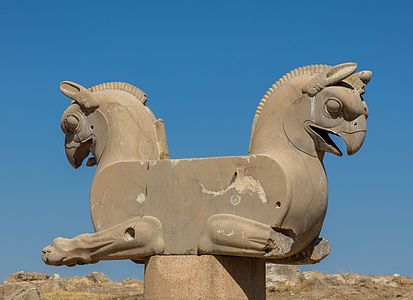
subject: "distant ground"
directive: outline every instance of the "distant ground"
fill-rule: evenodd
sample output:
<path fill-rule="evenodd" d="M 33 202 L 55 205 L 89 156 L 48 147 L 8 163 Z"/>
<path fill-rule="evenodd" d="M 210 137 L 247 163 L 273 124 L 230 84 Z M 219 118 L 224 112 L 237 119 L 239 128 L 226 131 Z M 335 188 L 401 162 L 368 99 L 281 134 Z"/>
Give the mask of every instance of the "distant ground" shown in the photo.
<path fill-rule="evenodd" d="M 34 273 L 21 272 L 10 275 L 0 286 L 0 300 L 84 300 L 106 300 L 113 299 L 126 300 L 143 299 L 143 280 L 130 279 L 118 282 L 113 282 L 104 275 L 100 273 L 92 273 L 84 277 L 61 278 L 57 275 L 48 275 L 40 273 Z"/>
<path fill-rule="evenodd" d="M 267 300 L 300 300 L 315 299 L 366 300 L 375 299 L 379 300 L 384 299 L 413 299 L 413 279 L 399 276 L 365 276 L 354 274 L 340 274 L 328 275 L 315 272 L 306 272 L 302 273 L 304 278 L 298 283 L 285 282 L 273 287 L 267 288 Z"/>
<path fill-rule="evenodd" d="M 355 274 L 347 274 L 327 275 L 315 272 L 306 272 L 302 273 L 297 271 L 292 275 L 274 275 L 269 282 L 267 278 L 267 300 L 303 299 L 346 299 L 350 300 L 355 299 L 413 299 L 413 279 L 402 277 L 396 274 L 392 276 L 363 276 Z M 130 279 L 118 282 L 113 282 L 100 273 L 92 273 L 84 277 L 61 278 L 57 275 L 49 275 L 38 273 L 30 273 L 20 272 L 10 275 L 0 286 L 0 300 L 7 300 L 77 300 L 94 299 L 98 300 L 115 299 L 124 300 L 143 299 L 143 280 Z"/>

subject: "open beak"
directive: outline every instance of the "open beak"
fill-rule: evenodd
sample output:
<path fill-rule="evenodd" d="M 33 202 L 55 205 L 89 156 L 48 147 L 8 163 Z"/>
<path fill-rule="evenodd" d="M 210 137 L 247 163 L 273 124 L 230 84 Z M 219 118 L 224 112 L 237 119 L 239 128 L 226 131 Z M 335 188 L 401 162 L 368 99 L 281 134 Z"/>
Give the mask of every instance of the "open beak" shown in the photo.
<path fill-rule="evenodd" d="M 330 137 L 330 134 L 338 136 L 342 138 L 346 144 L 347 150 L 347 155 L 352 155 L 356 153 L 361 147 L 363 145 L 366 134 L 366 117 L 362 115 L 356 119 L 350 122 L 345 121 L 337 127 L 328 129 L 320 127 L 314 124 L 309 124 L 308 127 L 310 130 L 310 134 L 312 135 L 318 149 L 323 151 L 332 153 L 338 156 L 342 156 L 343 154 L 339 148 Z"/>
<path fill-rule="evenodd" d="M 89 138 L 89 139 L 80 143 L 73 141 L 68 142 L 66 138 L 65 148 L 66 156 L 70 164 L 76 169 L 80 167 L 85 158 L 89 157 L 91 147 L 93 142 L 93 138 Z"/>

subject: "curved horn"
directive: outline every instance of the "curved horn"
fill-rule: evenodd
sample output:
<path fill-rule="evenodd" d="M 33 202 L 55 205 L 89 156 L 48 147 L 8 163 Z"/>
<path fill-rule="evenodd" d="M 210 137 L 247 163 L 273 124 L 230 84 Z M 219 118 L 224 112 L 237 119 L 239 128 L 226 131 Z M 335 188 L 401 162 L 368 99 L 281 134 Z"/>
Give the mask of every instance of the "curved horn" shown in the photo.
<path fill-rule="evenodd" d="M 366 85 L 368 84 L 372 77 L 372 72 L 368 70 L 363 70 L 363 71 L 356 73 L 356 74 L 362 82 Z"/>
<path fill-rule="evenodd" d="M 63 94 L 72 99 L 77 103 L 84 108 L 88 110 L 93 110 L 98 108 L 99 104 L 96 98 L 91 91 L 77 83 L 69 81 L 64 81 L 60 83 L 60 89 Z"/>
<path fill-rule="evenodd" d="M 328 86 L 333 85 L 344 79 L 354 73 L 357 67 L 357 63 L 344 63 L 332 67 L 328 70 L 324 72 L 319 74 L 309 81 L 306 86 L 303 87 L 302 91 L 310 96 L 314 96 L 324 88 Z"/>

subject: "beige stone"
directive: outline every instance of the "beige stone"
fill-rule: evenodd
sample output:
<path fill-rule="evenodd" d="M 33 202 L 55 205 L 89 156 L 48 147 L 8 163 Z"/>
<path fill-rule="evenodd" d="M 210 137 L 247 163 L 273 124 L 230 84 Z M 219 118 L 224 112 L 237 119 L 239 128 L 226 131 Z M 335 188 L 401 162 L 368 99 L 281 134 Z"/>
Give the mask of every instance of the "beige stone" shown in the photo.
<path fill-rule="evenodd" d="M 5 300 L 39 300 L 41 299 L 35 285 L 33 283 L 27 282 L 20 282 L 16 283 L 11 283 L 13 284 L 5 283 L 0 289 L 0 299 Z"/>
<path fill-rule="evenodd" d="M 335 66 L 317 65 L 298 68 L 284 76 L 272 86 L 262 99 L 255 114 L 250 143 L 250 154 L 246 156 L 185 159 L 169 159 L 164 122 L 156 118 L 148 107 L 146 95 L 140 90 L 128 84 L 118 82 L 101 84 L 88 89 L 74 82 L 61 82 L 61 91 L 73 101 L 63 114 L 61 123 L 65 138 L 65 148 L 68 161 L 77 169 L 88 156 L 87 166 L 97 166 L 90 196 L 90 206 L 95 233 L 81 235 L 71 239 L 58 238 L 43 250 L 43 260 L 50 265 L 70 265 L 92 263 L 102 260 L 131 259 L 139 263 L 154 255 L 221 255 L 256 258 L 277 263 L 293 264 L 316 263 L 329 254 L 329 243 L 319 237 L 327 207 L 327 179 L 323 162 L 324 153 L 329 152 L 341 157 L 342 153 L 328 135 L 336 134 L 346 142 L 348 154 L 352 155 L 362 147 L 366 132 L 367 106 L 362 97 L 365 87 L 372 76 L 370 71 L 356 72 L 356 64 L 348 63 Z"/>
<path fill-rule="evenodd" d="M 266 288 L 269 289 L 285 284 L 296 285 L 300 283 L 304 280 L 304 277 L 297 266 L 293 265 L 281 265 L 277 264 L 267 263 L 266 266 Z"/>
<path fill-rule="evenodd" d="M 264 260 L 258 259 L 221 256 L 201 255 L 203 256 L 153 256 L 148 259 L 145 264 L 145 280 L 144 295 L 145 300 L 158 299 L 243 299 L 254 299 L 256 300 L 265 299 L 265 267 Z"/>

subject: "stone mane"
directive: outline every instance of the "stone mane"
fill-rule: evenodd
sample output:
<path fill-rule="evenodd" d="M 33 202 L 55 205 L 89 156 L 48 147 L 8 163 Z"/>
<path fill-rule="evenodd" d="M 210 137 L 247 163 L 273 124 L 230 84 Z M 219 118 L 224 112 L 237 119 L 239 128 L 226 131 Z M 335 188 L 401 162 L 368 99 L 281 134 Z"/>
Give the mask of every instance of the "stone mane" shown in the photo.
<path fill-rule="evenodd" d="M 313 74 L 318 74 L 331 68 L 331 66 L 322 64 L 317 64 L 315 65 L 310 65 L 302 67 L 297 68 L 293 70 L 286 74 L 274 83 L 267 91 L 262 98 L 256 110 L 253 121 L 251 135 L 251 139 L 252 139 L 254 132 L 255 127 L 265 103 L 278 87 L 295 77 L 302 75 Z"/>
<path fill-rule="evenodd" d="M 147 97 L 145 93 L 141 90 L 137 88 L 130 84 L 123 82 L 106 82 L 108 83 L 104 83 L 97 85 L 96 85 L 90 88 L 90 91 L 94 92 L 108 90 L 117 90 L 126 92 L 138 99 L 141 103 L 145 105 L 147 101 Z"/>

